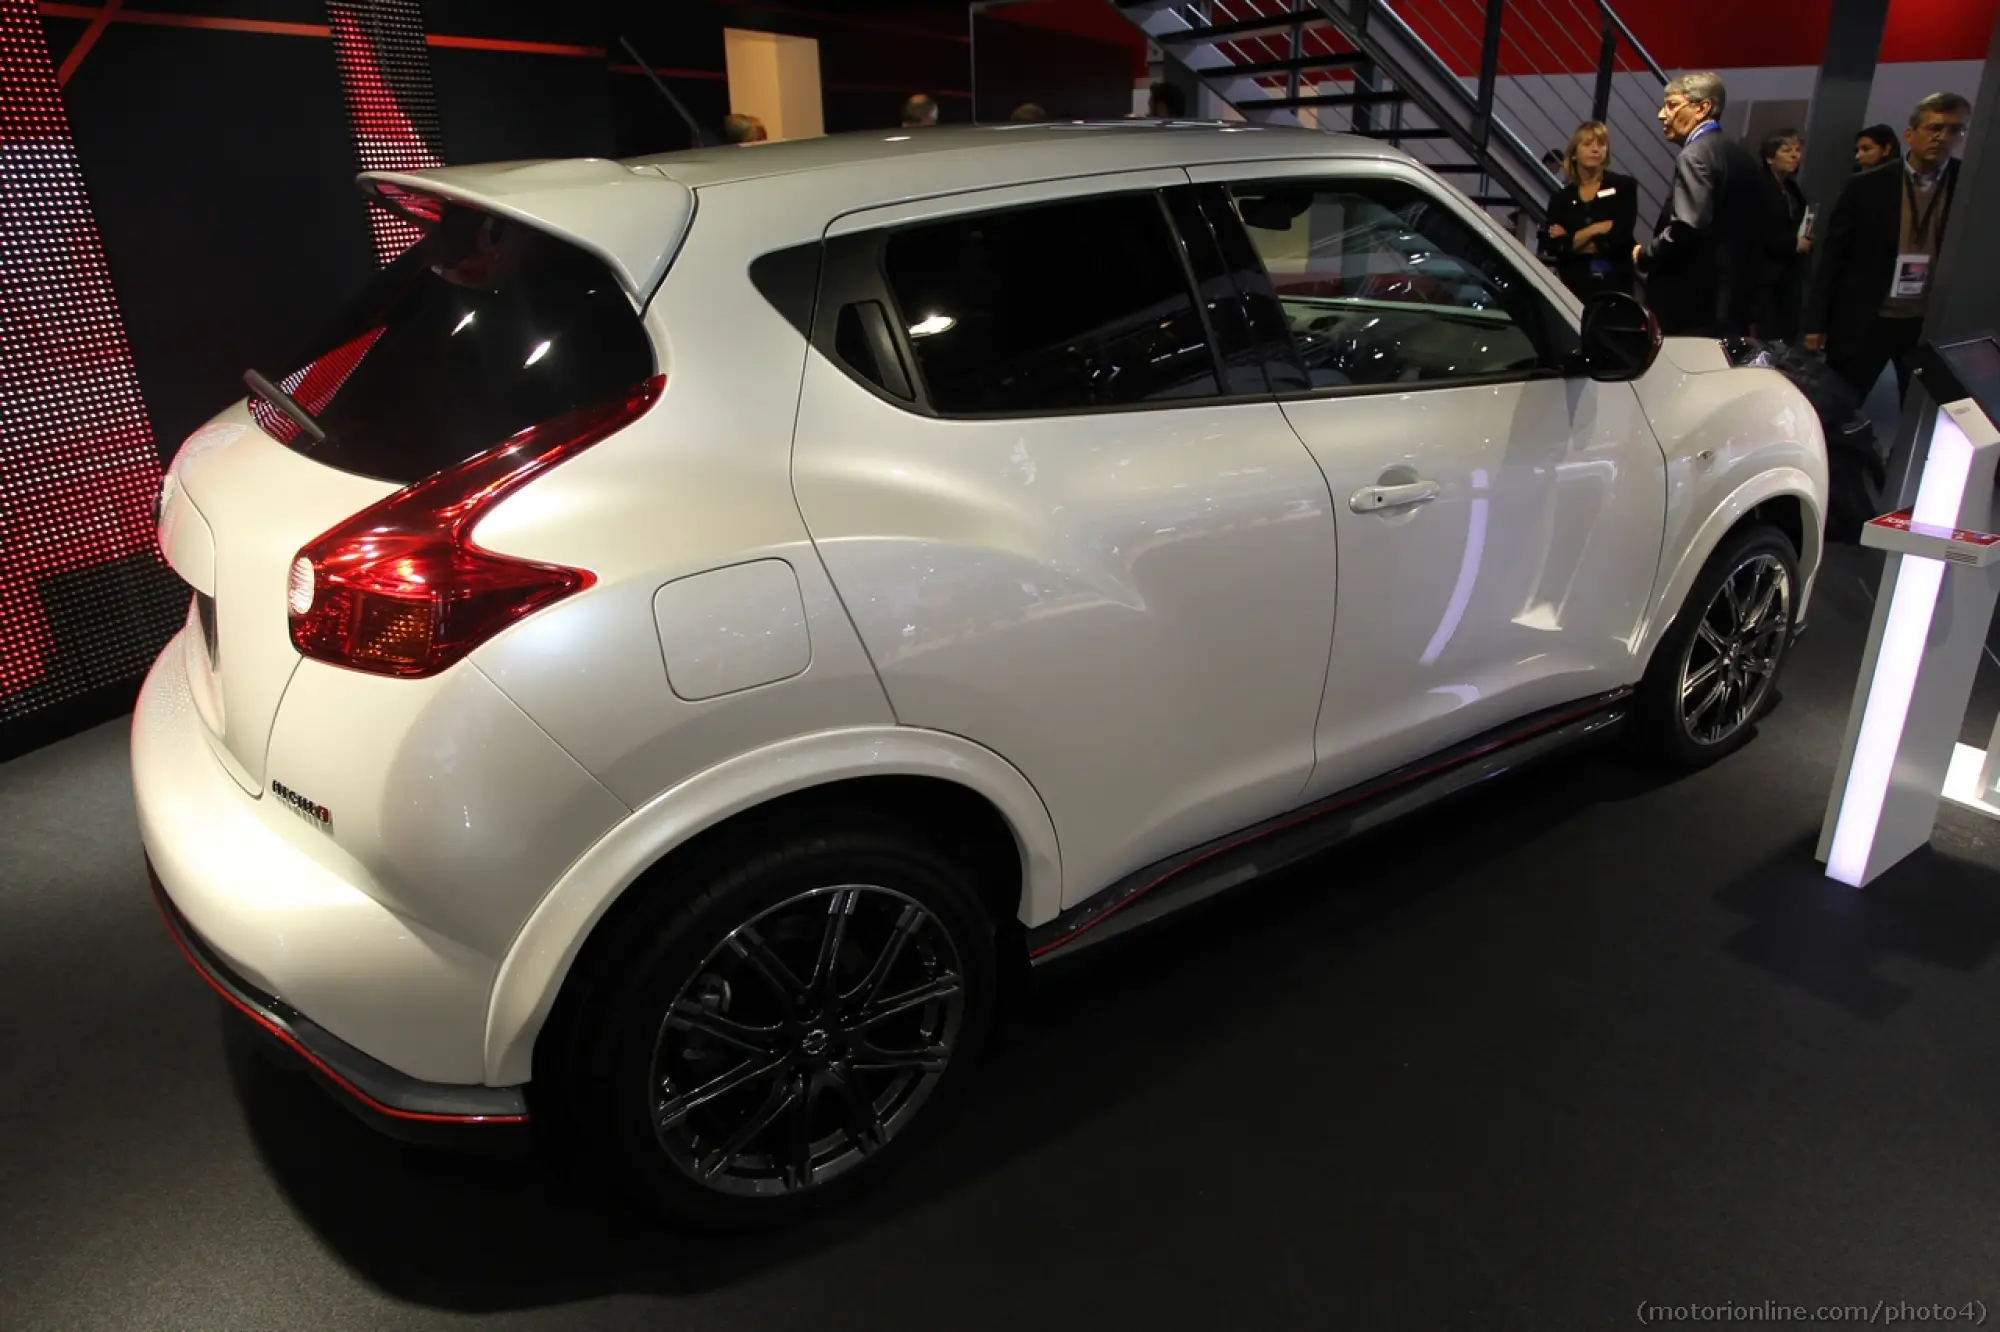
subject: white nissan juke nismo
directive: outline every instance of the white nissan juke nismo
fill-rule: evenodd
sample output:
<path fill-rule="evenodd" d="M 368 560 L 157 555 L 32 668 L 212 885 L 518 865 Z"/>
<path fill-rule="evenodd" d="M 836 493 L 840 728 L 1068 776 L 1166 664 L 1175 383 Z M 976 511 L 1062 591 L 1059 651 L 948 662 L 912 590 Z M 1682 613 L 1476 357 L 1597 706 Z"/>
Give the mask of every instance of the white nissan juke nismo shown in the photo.
<path fill-rule="evenodd" d="M 1821 552 L 1828 465 L 1815 412 L 1778 373 L 1734 365 L 1716 341 L 1668 338 L 1625 296 L 1580 305 L 1478 207 L 1417 163 L 1372 141 L 1269 128 L 1124 123 L 861 135 L 619 161 L 558 161 L 364 176 L 365 193 L 426 231 L 299 360 L 246 373 L 252 395 L 185 441 L 161 496 L 161 548 L 193 592 L 188 622 L 151 670 L 132 727 L 137 807 L 160 903 L 176 941 L 212 984 L 366 1115 L 395 1130 L 551 1125 L 676 1221 L 718 1228 L 784 1218 L 878 1174 L 962 1089 L 1009 968 L 1061 956 L 1575 742 L 1620 731 L 1683 766 L 1718 758 L 1751 734 L 1801 620 Z"/>

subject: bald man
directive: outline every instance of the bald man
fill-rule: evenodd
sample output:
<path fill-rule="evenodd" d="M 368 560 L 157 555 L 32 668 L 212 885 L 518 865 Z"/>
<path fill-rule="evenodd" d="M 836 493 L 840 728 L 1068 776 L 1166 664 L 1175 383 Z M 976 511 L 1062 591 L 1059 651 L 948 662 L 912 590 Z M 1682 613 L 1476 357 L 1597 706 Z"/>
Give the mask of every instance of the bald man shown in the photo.
<path fill-rule="evenodd" d="M 744 113 L 732 113 L 723 120 L 722 131 L 725 142 L 733 144 L 750 144 L 768 141 L 768 132 L 758 117 Z"/>

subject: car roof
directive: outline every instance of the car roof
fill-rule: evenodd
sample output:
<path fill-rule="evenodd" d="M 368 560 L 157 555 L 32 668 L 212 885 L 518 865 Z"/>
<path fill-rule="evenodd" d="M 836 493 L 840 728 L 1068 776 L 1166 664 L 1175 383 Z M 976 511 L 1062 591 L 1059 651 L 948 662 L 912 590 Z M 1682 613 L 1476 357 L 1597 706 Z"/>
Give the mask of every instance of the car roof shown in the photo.
<path fill-rule="evenodd" d="M 1314 157 L 1406 159 L 1406 154 L 1376 139 L 1298 128 L 1247 123 L 1134 120 L 887 129 L 855 132 L 799 140 L 704 148 L 623 159 L 628 168 L 652 171 L 694 189 L 773 177 L 868 167 L 897 171 L 917 160 L 919 170 L 965 165 L 971 155 L 994 170 L 993 184 L 1112 171 Z"/>

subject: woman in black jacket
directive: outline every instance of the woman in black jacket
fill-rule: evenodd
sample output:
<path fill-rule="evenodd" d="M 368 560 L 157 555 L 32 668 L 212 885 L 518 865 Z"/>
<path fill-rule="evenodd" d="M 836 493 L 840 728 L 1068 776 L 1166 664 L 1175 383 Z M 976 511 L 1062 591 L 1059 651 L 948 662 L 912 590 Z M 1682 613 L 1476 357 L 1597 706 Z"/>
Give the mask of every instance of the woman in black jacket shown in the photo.
<path fill-rule="evenodd" d="M 1798 338 L 1804 309 L 1812 243 L 1810 209 L 1795 177 L 1802 158 L 1802 142 L 1796 130 L 1786 129 L 1766 137 L 1761 146 L 1761 156 L 1772 181 L 1768 198 L 1771 233 L 1765 249 L 1762 288 L 1756 330 L 1761 339 L 1790 342 Z"/>
<path fill-rule="evenodd" d="M 1604 122 L 1592 121 L 1577 127 L 1562 158 L 1567 184 L 1552 195 L 1547 209 L 1546 244 L 1562 282 L 1577 295 L 1584 298 L 1601 291 L 1634 291 L 1633 245 L 1638 203 L 1635 179 L 1610 171 L 1610 134 Z"/>

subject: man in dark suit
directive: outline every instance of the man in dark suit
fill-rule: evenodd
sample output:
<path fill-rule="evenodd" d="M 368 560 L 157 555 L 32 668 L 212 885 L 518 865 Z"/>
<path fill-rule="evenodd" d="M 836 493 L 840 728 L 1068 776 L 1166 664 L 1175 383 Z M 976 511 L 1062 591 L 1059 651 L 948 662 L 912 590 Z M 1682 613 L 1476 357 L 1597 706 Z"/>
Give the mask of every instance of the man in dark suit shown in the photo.
<path fill-rule="evenodd" d="M 1906 394 L 1911 373 L 1908 361 L 1921 333 L 1936 256 L 1950 218 L 1959 167 L 1951 152 L 1963 139 L 1970 116 L 1968 99 L 1953 93 L 1937 93 L 1920 101 L 1903 136 L 1908 153 L 1851 177 L 1832 212 L 1810 284 L 1804 323 L 1807 347 L 1825 351 L 1829 365 L 1865 400 L 1886 363 L 1895 366 L 1900 392 Z"/>
<path fill-rule="evenodd" d="M 1727 91 L 1716 73 L 1685 74 L 1667 84 L 1658 117 L 1667 139 L 1681 145 L 1670 190 L 1650 240 L 1634 247 L 1634 262 L 1646 286 L 1647 300 L 1666 334 L 1729 337 L 1746 335 L 1752 331 L 1762 286 L 1759 267 L 1771 196 L 1755 156 L 1720 129 Z"/>

